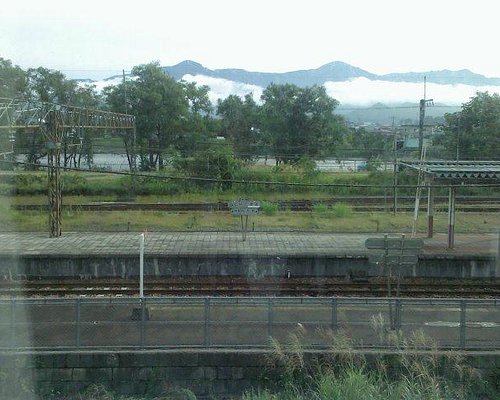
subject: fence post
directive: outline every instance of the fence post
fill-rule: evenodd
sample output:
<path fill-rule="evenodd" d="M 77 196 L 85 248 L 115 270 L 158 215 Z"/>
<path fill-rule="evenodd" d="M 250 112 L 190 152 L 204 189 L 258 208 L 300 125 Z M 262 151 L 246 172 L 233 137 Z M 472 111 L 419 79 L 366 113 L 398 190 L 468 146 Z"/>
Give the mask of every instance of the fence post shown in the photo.
<path fill-rule="evenodd" d="M 75 305 L 75 320 L 76 338 L 75 336 L 76 348 L 79 349 L 80 347 L 80 335 L 81 331 L 80 329 L 81 311 L 80 307 L 81 299 L 77 297 Z"/>
<path fill-rule="evenodd" d="M 271 338 L 273 333 L 272 324 L 273 326 L 273 300 L 274 299 L 270 298 L 268 300 L 268 337 Z"/>
<path fill-rule="evenodd" d="M 140 344 L 141 348 L 145 348 L 145 321 L 146 317 L 145 312 L 146 314 L 145 303 L 145 299 L 143 296 L 140 300 L 141 304 L 141 314 L 140 333 Z"/>
<path fill-rule="evenodd" d="M 332 330 L 336 330 L 338 326 L 337 299 L 335 298 L 333 298 L 331 304 L 331 326 Z"/>
<path fill-rule="evenodd" d="M 204 346 L 208 348 L 211 344 L 210 333 L 210 297 L 209 299 L 208 297 L 204 299 L 204 315 L 205 319 L 204 330 Z"/>
<path fill-rule="evenodd" d="M 401 330 L 401 315 L 402 303 L 400 298 L 398 298 L 394 301 L 396 302 L 395 307 L 395 329 L 399 330 L 400 328 Z"/>
<path fill-rule="evenodd" d="M 15 327 L 16 321 L 16 299 L 12 298 L 11 301 L 11 316 L 10 320 L 11 330 L 11 345 L 12 349 L 16 349 L 16 325 Z"/>
<path fill-rule="evenodd" d="M 461 349 L 465 349 L 466 345 L 466 301 L 464 300 L 460 300 L 460 347 Z"/>

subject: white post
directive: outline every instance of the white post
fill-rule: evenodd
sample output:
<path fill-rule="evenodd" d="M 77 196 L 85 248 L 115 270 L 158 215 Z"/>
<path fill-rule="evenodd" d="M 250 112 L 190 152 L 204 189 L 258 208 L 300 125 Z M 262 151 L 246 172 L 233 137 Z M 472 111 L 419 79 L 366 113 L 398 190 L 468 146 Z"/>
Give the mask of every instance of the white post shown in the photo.
<path fill-rule="evenodd" d="M 145 236 L 143 232 L 140 236 L 140 269 L 139 273 L 140 277 L 140 298 L 143 299 L 144 297 L 144 284 L 143 279 L 144 281 L 144 244 Z"/>

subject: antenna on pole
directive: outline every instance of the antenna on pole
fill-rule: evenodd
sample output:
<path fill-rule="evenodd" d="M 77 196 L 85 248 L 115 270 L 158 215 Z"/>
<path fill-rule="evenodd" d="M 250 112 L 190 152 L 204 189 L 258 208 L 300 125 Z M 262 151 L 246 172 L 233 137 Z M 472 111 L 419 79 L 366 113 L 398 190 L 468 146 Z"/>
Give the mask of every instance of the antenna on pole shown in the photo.
<path fill-rule="evenodd" d="M 426 99 L 426 77 L 424 74 L 424 94 L 423 98 L 425 102 Z"/>

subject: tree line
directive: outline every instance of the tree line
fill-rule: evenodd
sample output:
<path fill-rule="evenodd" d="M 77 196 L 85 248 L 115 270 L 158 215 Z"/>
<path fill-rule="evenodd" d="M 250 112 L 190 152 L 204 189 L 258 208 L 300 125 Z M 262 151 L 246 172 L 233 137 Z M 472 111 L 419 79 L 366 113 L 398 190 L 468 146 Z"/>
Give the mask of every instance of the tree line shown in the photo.
<path fill-rule="evenodd" d="M 231 95 L 212 104 L 209 98 L 209 87 L 183 81 L 177 81 L 165 73 L 157 62 L 135 66 L 127 80 L 117 85 L 106 87 L 100 94 L 93 85 L 82 85 L 65 77 L 61 72 L 41 67 L 24 70 L 5 59 L 0 58 L 0 97 L 22 97 L 26 99 L 65 104 L 131 114 L 136 117 L 136 132 L 114 132 L 122 138 L 131 169 L 136 165 L 141 170 L 160 170 L 169 165 L 200 176 L 217 176 L 228 178 L 227 171 L 237 162 L 251 162 L 260 157 L 274 158 L 277 164 L 295 164 L 304 160 L 321 159 L 352 148 L 369 157 L 383 156 L 392 146 L 391 140 L 385 140 L 377 133 L 348 126 L 344 118 L 335 112 L 339 102 L 327 94 L 323 86 L 300 87 L 290 84 L 270 84 L 257 102 L 251 92 L 243 97 Z M 479 93 L 463 106 L 461 111 L 446 115 L 440 134 L 434 138 L 433 145 L 441 150 L 442 158 L 479 159 L 496 159 L 499 138 L 500 118 L 500 99 L 498 94 Z M 66 132 L 63 145 L 63 162 L 65 166 L 92 165 L 93 143 L 96 132 Z M 28 163 L 37 164 L 46 153 L 42 135 L 17 132 L 16 137 L 16 148 L 27 154 Z"/>

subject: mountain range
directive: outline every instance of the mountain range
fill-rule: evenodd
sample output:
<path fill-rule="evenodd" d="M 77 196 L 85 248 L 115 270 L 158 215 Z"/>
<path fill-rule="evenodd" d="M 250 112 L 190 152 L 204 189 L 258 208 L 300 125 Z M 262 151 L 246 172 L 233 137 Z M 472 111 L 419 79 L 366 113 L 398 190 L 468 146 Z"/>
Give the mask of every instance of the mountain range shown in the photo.
<path fill-rule="evenodd" d="M 436 107 L 428 107 L 426 113 L 428 117 L 442 117 L 445 113 L 458 111 L 461 105 L 475 95 L 477 91 L 488 91 L 492 93 L 500 93 L 500 78 L 489 78 L 466 69 L 454 71 L 448 70 L 376 74 L 340 61 L 334 61 L 315 69 L 303 70 L 282 73 L 256 72 L 229 68 L 212 70 L 194 61 L 186 60 L 175 65 L 162 67 L 165 73 L 177 80 L 183 80 L 209 86 L 209 97 L 214 106 L 219 99 L 223 99 L 232 94 L 242 96 L 251 93 L 255 101 L 259 102 L 264 89 L 271 83 L 280 84 L 291 83 L 299 86 L 324 85 L 328 95 L 338 100 L 340 104 L 337 111 L 345 116 L 350 121 L 362 123 L 369 122 L 390 125 L 395 117 L 397 121 L 414 120 L 418 119 L 418 102 L 422 97 L 424 75 L 427 80 L 427 96 L 435 101 Z M 90 81 L 98 88 L 121 83 L 123 78 L 120 74 L 101 81 Z"/>
<path fill-rule="evenodd" d="M 341 82 L 359 78 L 366 78 L 370 80 L 375 80 L 393 82 L 403 82 L 422 83 L 424 75 L 429 83 L 452 85 L 461 84 L 475 86 L 500 86 L 500 78 L 486 77 L 466 69 L 456 71 L 448 70 L 417 72 L 394 73 L 378 75 L 340 61 L 335 61 L 324 65 L 316 69 L 302 70 L 281 73 L 261 72 L 253 72 L 242 69 L 210 69 L 194 61 L 186 60 L 175 65 L 163 67 L 164 71 L 175 79 L 181 79 L 186 75 L 200 75 L 263 87 L 267 87 L 270 83 L 283 84 L 288 83 L 300 86 L 322 85 L 326 82 Z"/>

